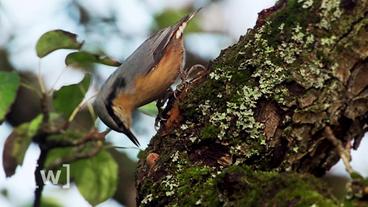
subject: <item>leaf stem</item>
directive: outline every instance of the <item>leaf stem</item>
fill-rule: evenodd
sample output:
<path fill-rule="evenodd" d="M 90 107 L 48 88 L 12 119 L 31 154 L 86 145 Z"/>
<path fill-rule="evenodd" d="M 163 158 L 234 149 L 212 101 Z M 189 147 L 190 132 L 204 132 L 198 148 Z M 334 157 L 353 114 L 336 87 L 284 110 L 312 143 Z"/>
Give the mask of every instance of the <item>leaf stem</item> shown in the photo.
<path fill-rule="evenodd" d="M 37 77 L 41 91 L 43 94 L 46 93 L 46 90 L 42 80 L 41 73 L 41 59 L 39 59 L 38 66 L 38 73 Z"/>
<path fill-rule="evenodd" d="M 86 100 L 82 100 L 79 104 L 73 111 L 68 119 L 68 123 L 71 123 L 74 119 L 75 117 L 81 110 L 84 105 L 87 104 L 88 108 L 89 111 L 93 119 L 94 117 L 95 119 L 95 115 L 90 103 L 88 102 L 97 95 L 95 95 L 91 97 Z"/>
<path fill-rule="evenodd" d="M 66 69 L 69 67 L 67 66 L 65 67 L 64 68 L 60 73 L 55 81 L 49 91 L 50 94 L 51 92 L 51 91 L 55 89 L 56 84 L 58 83 L 62 76 L 66 71 Z"/>

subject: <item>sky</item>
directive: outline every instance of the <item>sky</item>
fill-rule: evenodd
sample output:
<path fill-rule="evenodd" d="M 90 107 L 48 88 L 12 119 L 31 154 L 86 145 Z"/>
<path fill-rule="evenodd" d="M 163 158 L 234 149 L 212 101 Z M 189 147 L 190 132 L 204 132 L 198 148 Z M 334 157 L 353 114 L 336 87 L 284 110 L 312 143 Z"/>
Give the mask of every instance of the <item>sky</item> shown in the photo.
<path fill-rule="evenodd" d="M 34 51 L 34 45 L 41 34 L 49 30 L 59 28 L 76 33 L 80 32 L 80 28 L 60 9 L 65 5 L 65 0 L 34 0 L 30 1 L 14 0 L 2 0 L 1 4 L 7 12 L 7 17 L 0 16 L 2 28 L 0 39 L 0 46 L 6 41 L 7 31 L 16 31 L 20 36 L 11 44 L 12 61 L 17 67 L 26 70 L 30 68 L 38 68 L 39 61 Z M 236 41 L 239 37 L 255 24 L 258 12 L 273 5 L 273 0 L 246 1 L 242 0 L 228 0 L 204 8 L 199 16 L 202 26 L 209 31 L 216 31 L 220 30 L 226 32 L 226 36 L 215 38 L 208 34 L 194 34 L 186 36 L 187 49 L 207 58 L 215 58 L 220 51 Z M 123 41 L 116 37 L 106 41 L 106 46 L 112 56 L 122 55 L 126 57 L 149 35 L 149 28 L 153 20 L 151 15 L 167 8 L 179 8 L 195 0 L 147 0 L 143 1 L 127 0 L 122 1 L 116 0 L 90 0 L 85 2 L 92 11 L 105 16 L 113 6 L 119 11 L 118 16 L 120 26 L 137 38 L 129 42 L 123 42 L 124 48 L 116 48 L 117 42 Z M 32 145 L 28 150 L 25 157 L 24 165 L 18 168 L 16 173 L 13 177 L 5 179 L 4 171 L 0 170 L 0 188 L 8 190 L 10 200 L 6 200 L 0 194 L 0 207 L 21 206 L 32 202 L 35 185 L 33 174 L 39 151 L 36 145 Z M 49 88 L 54 86 L 55 90 L 63 85 L 77 82 L 83 77 L 82 73 L 74 70 L 65 70 L 64 61 L 66 51 L 58 51 L 41 61 L 41 74 L 46 79 L 46 83 Z M 53 197 L 62 202 L 64 206 L 76 206 L 85 207 L 90 206 L 79 194 L 75 186 L 68 190 L 61 190 L 57 186 L 47 185 L 44 191 L 46 196 Z M 363 139 L 362 145 L 358 151 L 353 153 L 352 166 L 364 175 L 368 176 L 368 160 L 363 158 L 367 157 L 368 147 L 367 139 Z M 153 126 L 154 122 L 153 118 L 142 115 L 144 124 L 135 129 L 143 148 L 148 144 L 150 138 L 155 132 Z M 122 139 L 122 134 L 112 133 L 108 139 L 119 146 L 133 146 L 128 139 Z M 0 127 L 0 153 L 6 138 L 11 132 L 11 127 L 3 123 Z M 343 165 L 340 161 L 331 171 L 331 173 L 346 176 Z M 103 67 L 98 69 L 105 79 L 113 70 Z M 115 202 L 110 200 L 98 206 L 120 206 Z M 127 152 L 132 159 L 136 159 L 137 150 L 132 150 Z M 61 80 L 55 83 L 60 73 L 63 73 Z M 206 0 L 198 0 L 199 7 Z M 121 60 L 125 57 L 115 57 Z M 46 69 L 52 67 L 52 72 Z M 101 128 L 106 127 L 101 124 Z"/>

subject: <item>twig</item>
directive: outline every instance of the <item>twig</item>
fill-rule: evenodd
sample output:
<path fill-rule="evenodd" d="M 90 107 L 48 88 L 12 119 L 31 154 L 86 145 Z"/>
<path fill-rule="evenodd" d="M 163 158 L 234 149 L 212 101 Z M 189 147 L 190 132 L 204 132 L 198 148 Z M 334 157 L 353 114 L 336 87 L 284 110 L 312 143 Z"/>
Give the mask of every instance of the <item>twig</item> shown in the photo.
<path fill-rule="evenodd" d="M 338 153 L 343 162 L 347 172 L 351 175 L 355 172 L 354 171 L 350 163 L 351 157 L 350 152 L 349 150 L 344 148 L 342 143 L 341 140 L 337 139 L 332 130 L 329 126 L 327 126 L 324 131 L 327 138 L 331 143 L 335 146 Z"/>
<path fill-rule="evenodd" d="M 43 116 L 43 124 L 46 125 L 48 124 L 49 120 L 49 114 L 48 95 L 44 93 L 42 94 L 41 103 L 41 109 Z"/>
<path fill-rule="evenodd" d="M 60 148 L 61 147 L 78 147 L 82 146 L 88 142 L 92 141 L 96 141 L 96 145 L 92 151 L 81 153 L 77 153 L 70 157 L 67 157 L 61 160 L 58 160 L 54 163 L 47 169 L 52 170 L 53 170 L 57 169 L 63 165 L 61 164 L 67 163 L 71 163 L 81 159 L 84 159 L 89 158 L 94 156 L 100 152 L 100 150 L 104 148 L 103 142 L 105 137 L 111 130 L 112 129 L 108 129 L 103 132 L 100 133 L 96 131 L 98 130 L 93 130 L 89 133 L 82 139 L 76 142 L 55 142 L 50 145 L 51 143 L 49 139 L 48 142 L 48 149 L 52 149 L 54 147 Z"/>
<path fill-rule="evenodd" d="M 82 138 L 77 140 L 56 140 L 48 139 L 47 142 L 47 146 L 49 149 L 67 147 L 71 147 L 80 146 L 92 141 L 104 141 L 105 137 L 105 136 L 110 132 L 106 130 L 106 131 L 100 133 L 95 129 L 92 130 Z"/>
<path fill-rule="evenodd" d="M 108 135 L 111 131 L 110 127 L 109 129 L 108 127 L 105 131 L 101 132 L 101 133 L 104 137 Z"/>
<path fill-rule="evenodd" d="M 41 205 L 41 201 L 42 193 L 44 186 L 43 178 L 42 177 L 41 173 L 44 167 L 48 152 L 48 148 L 45 146 L 46 136 L 45 131 L 47 131 L 49 127 L 48 127 L 50 115 L 48 101 L 49 96 L 45 93 L 45 89 L 42 83 L 42 81 L 40 75 L 40 73 L 38 77 L 40 85 L 42 94 L 41 99 L 41 110 L 43 115 L 42 126 L 40 134 L 40 136 L 34 140 L 38 144 L 41 151 L 39 157 L 37 161 L 37 166 L 35 170 L 35 179 L 36 183 L 35 196 L 33 207 L 40 207 Z M 40 71 L 40 65 L 39 67 L 39 73 Z"/>
<path fill-rule="evenodd" d="M 37 162 L 37 166 L 35 170 L 35 177 L 36 185 L 35 194 L 35 198 L 34 202 L 33 207 L 40 207 L 41 205 L 42 192 L 44 187 L 45 182 L 44 184 L 41 173 L 42 169 L 43 171 L 44 166 L 47 156 L 48 151 L 47 149 L 42 147 L 42 145 L 40 145 L 41 152 Z"/>
<path fill-rule="evenodd" d="M 93 150 L 86 152 L 81 153 L 77 153 L 72 156 L 66 157 L 63 159 L 58 160 L 56 161 L 48 167 L 48 170 L 55 170 L 61 167 L 62 165 L 63 164 L 68 163 L 72 163 L 79 160 L 93 157 L 98 154 L 101 150 L 103 146 L 103 143 L 101 142 L 96 142 L 97 146 L 95 146 Z"/>

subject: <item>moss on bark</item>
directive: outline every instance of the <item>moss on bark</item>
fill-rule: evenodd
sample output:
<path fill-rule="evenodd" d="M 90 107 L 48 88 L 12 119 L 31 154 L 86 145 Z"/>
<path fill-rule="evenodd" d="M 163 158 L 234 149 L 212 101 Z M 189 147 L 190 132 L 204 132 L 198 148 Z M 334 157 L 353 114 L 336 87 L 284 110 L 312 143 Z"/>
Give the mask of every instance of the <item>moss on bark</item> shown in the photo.
<path fill-rule="evenodd" d="M 138 204 L 153 206 L 191 206 L 195 204 L 206 206 L 255 206 L 265 202 L 269 206 L 332 206 L 336 204 L 330 195 L 325 193 L 323 185 L 310 175 L 305 174 L 321 175 L 339 160 L 335 147 L 324 135 L 324 128 L 329 127 L 344 146 L 353 141 L 358 143 L 366 130 L 368 103 L 367 81 L 363 81 L 362 76 L 367 78 L 368 36 L 368 1 L 312 0 L 290 0 L 278 2 L 276 6 L 262 12 L 255 28 L 251 30 L 234 45 L 223 51 L 212 64 L 209 75 L 200 86 L 190 88 L 189 92 L 174 100 L 176 106 L 168 114 L 176 114 L 177 124 L 168 128 L 165 123 L 141 157 L 137 175 L 138 197 Z M 149 153 L 156 153 L 160 156 L 153 166 L 148 167 L 145 160 Z"/>

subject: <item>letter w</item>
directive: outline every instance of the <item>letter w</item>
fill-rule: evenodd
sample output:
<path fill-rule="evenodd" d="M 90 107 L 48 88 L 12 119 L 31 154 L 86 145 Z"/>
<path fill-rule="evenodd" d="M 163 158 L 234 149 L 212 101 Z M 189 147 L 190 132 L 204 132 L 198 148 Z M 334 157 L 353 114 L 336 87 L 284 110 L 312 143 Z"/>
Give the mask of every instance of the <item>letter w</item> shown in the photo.
<path fill-rule="evenodd" d="M 51 182 L 51 183 L 56 185 L 56 183 L 57 185 L 60 177 L 61 172 L 62 171 L 58 170 L 57 169 L 56 176 L 54 175 L 54 171 L 51 170 L 47 171 L 47 177 L 45 174 L 45 170 L 41 170 L 41 175 L 43 182 L 44 183 L 52 181 Z"/>

